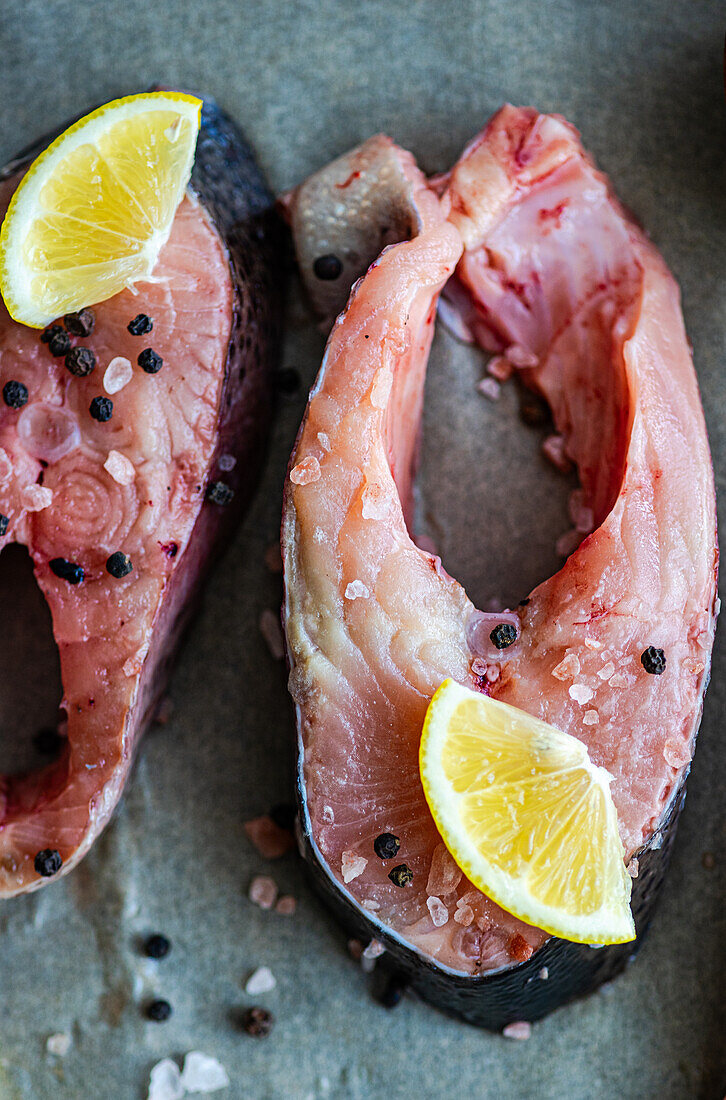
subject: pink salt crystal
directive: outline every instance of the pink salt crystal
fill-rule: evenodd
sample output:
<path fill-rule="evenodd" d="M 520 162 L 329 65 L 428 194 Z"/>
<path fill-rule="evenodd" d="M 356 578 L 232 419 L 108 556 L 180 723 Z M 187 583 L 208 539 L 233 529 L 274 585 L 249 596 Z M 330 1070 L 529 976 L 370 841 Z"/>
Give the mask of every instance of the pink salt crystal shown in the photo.
<path fill-rule="evenodd" d="M 341 869 L 344 883 L 348 883 L 361 875 L 367 866 L 368 860 L 353 850 L 350 849 L 343 852 L 341 860 Z"/>
<path fill-rule="evenodd" d="M 464 927 L 468 927 L 474 921 L 474 911 L 467 903 L 459 907 L 457 903 L 457 908 L 453 916 L 454 921 Z"/>
<path fill-rule="evenodd" d="M 587 648 L 591 650 L 598 651 L 602 649 L 602 643 L 595 639 L 588 637 L 584 638 L 584 644 Z"/>
<path fill-rule="evenodd" d="M 134 480 L 136 475 L 134 466 L 128 458 L 120 452 L 112 449 L 109 453 L 104 464 L 105 469 L 116 482 L 121 485 L 130 485 Z"/>
<path fill-rule="evenodd" d="M 485 675 L 488 682 L 493 683 L 499 679 L 501 671 L 498 665 L 489 665 L 487 667 Z"/>
<path fill-rule="evenodd" d="M 296 465 L 290 472 L 290 481 L 297 485 L 304 486 L 315 482 L 320 479 L 321 475 L 320 463 L 316 457 L 311 456 L 306 458 Z"/>
<path fill-rule="evenodd" d="M 688 658 L 683 661 L 683 668 L 686 673 L 695 675 L 700 673 L 704 670 L 705 666 L 703 661 L 693 658 Z"/>
<path fill-rule="evenodd" d="M 264 858 L 271 859 L 279 858 L 294 848 L 294 839 L 291 833 L 281 828 L 267 814 L 248 821 L 244 824 L 244 829 L 248 837 L 257 850 Z"/>
<path fill-rule="evenodd" d="M 572 462 L 568 457 L 565 450 L 565 441 L 563 436 L 558 434 L 552 434 L 546 438 L 542 444 L 542 452 L 545 458 L 562 473 L 568 473 L 572 468 Z"/>
<path fill-rule="evenodd" d="M 275 660 L 281 660 L 284 656 L 284 644 L 281 625 L 278 615 L 270 609 L 266 609 L 261 612 L 259 623 L 259 629 L 268 647 L 271 654 Z"/>
<path fill-rule="evenodd" d="M 282 572 L 282 563 L 280 541 L 279 540 L 274 543 L 269 545 L 265 551 L 264 556 L 264 562 L 267 569 L 273 573 L 278 573 Z"/>
<path fill-rule="evenodd" d="M 274 907 L 278 893 L 278 888 L 273 879 L 268 876 L 256 876 L 251 882 L 248 893 L 249 900 L 263 909 L 268 910 Z"/>
<path fill-rule="evenodd" d="M 369 911 L 374 912 L 379 910 L 380 906 L 379 902 L 372 898 L 367 898 L 362 901 L 361 904 L 363 908 Z"/>
<path fill-rule="evenodd" d="M 639 871 L 639 862 L 636 857 L 632 857 L 627 865 L 626 869 L 630 877 L 634 879 L 638 877 Z"/>
<path fill-rule="evenodd" d="M 592 689 L 586 685 L 581 683 L 575 683 L 569 687 L 569 694 L 572 699 L 581 705 L 587 702 L 593 697 L 594 693 Z"/>
<path fill-rule="evenodd" d="M 487 364 L 487 372 L 494 378 L 501 382 L 507 381 L 511 376 L 513 372 L 513 365 L 511 361 L 504 356 L 493 356 Z"/>
<path fill-rule="evenodd" d="M 52 502 L 53 496 L 52 490 L 43 486 L 32 484 L 23 488 L 20 493 L 20 502 L 22 507 L 28 512 L 39 512 L 50 506 Z"/>
<path fill-rule="evenodd" d="M 440 898 L 436 896 L 429 896 L 427 900 L 427 906 L 433 923 L 435 927 L 440 927 L 446 924 L 449 918 L 449 911 Z"/>
<path fill-rule="evenodd" d="M 610 686 L 615 689 L 620 689 L 626 687 L 628 683 L 627 677 L 622 672 L 617 672 L 611 676 L 609 682 Z"/>
<path fill-rule="evenodd" d="M 352 601 L 358 598 L 370 598 L 370 592 L 367 586 L 359 579 L 355 579 L 347 584 L 345 591 L 345 598 Z"/>
<path fill-rule="evenodd" d="M 670 738 L 666 740 L 663 750 L 663 756 L 666 762 L 671 766 L 675 768 L 679 768 L 689 762 L 692 757 L 688 748 L 683 742 L 674 738 Z"/>
<path fill-rule="evenodd" d="M 582 541 L 582 534 L 574 528 L 563 533 L 556 541 L 555 548 L 557 554 L 562 557 L 567 557 L 576 550 Z"/>
<path fill-rule="evenodd" d="M 443 843 L 438 845 L 434 850 L 426 887 L 427 895 L 443 896 L 451 892 L 459 883 L 462 877 L 462 872 Z"/>
<path fill-rule="evenodd" d="M 516 1021 L 505 1026 L 502 1033 L 505 1038 L 516 1040 L 528 1040 L 531 1035 L 531 1023 L 524 1021 Z"/>
<path fill-rule="evenodd" d="M 480 657 L 475 657 L 471 662 L 471 670 L 474 675 L 479 676 L 486 676 L 489 668 L 487 661 Z"/>
<path fill-rule="evenodd" d="M 506 358 L 516 367 L 521 368 L 532 368 L 538 365 L 538 359 L 536 355 L 522 346 L 516 344 L 512 344 L 506 349 L 505 354 Z"/>
<path fill-rule="evenodd" d="M 552 671 L 552 675 L 560 680 L 572 679 L 579 673 L 581 668 L 579 659 L 575 653 L 567 653 L 563 659 L 558 663 Z"/>
<path fill-rule="evenodd" d="M 386 407 L 390 396 L 393 382 L 393 374 L 389 367 L 385 366 L 378 369 L 375 375 L 370 395 L 370 399 L 371 403 L 374 407 L 382 409 Z"/>
<path fill-rule="evenodd" d="M 592 726 L 599 723 L 599 716 L 598 711 L 594 709 L 590 709 L 585 712 L 582 720 L 584 725 Z"/>
<path fill-rule="evenodd" d="M 608 681 L 615 671 L 615 664 L 611 661 L 609 661 L 596 673 L 601 680 Z"/>
<path fill-rule="evenodd" d="M 477 391 L 491 401 L 497 401 L 501 394 L 501 388 L 499 383 L 493 378 L 485 378 L 477 383 Z"/>
<path fill-rule="evenodd" d="M 119 356 L 112 359 L 109 363 L 104 373 L 103 380 L 103 387 L 108 394 L 115 394 L 124 388 L 131 380 L 133 376 L 133 369 L 130 361 L 126 358 Z"/>
<path fill-rule="evenodd" d="M 385 946 L 377 939 L 372 939 L 362 953 L 362 957 L 368 959 L 376 959 L 385 953 Z"/>
<path fill-rule="evenodd" d="M 282 915 L 291 915 L 295 913 L 297 904 L 296 899 L 290 895 L 282 895 L 275 905 L 275 911 Z"/>
<path fill-rule="evenodd" d="M 123 674 L 127 677 L 132 677 L 140 674 L 143 666 L 143 660 L 139 652 L 136 655 L 129 658 L 125 661 L 122 668 Z"/>
<path fill-rule="evenodd" d="M 6 451 L 2 448 L 0 448 L 0 483 L 4 482 L 11 476 L 13 469 L 13 465 Z"/>

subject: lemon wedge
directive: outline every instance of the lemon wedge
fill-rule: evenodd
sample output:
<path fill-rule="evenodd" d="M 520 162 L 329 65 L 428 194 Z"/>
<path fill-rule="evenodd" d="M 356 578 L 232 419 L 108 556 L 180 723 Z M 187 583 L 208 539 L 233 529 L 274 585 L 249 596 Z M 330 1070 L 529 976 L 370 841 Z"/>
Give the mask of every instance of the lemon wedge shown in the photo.
<path fill-rule="evenodd" d="M 190 178 L 200 122 L 201 101 L 193 96 L 172 92 L 155 92 L 130 96 L 110 102 L 73 124 L 33 162 L 13 195 L 0 232 L 0 292 L 13 319 L 30 327 L 42 327 L 58 316 L 104 300 L 151 274 L 160 251 L 169 236 L 175 212 Z"/>
<path fill-rule="evenodd" d="M 447 679 L 436 692 L 427 711 L 420 747 L 420 772 L 427 802 L 446 847 L 472 883 L 509 913 L 558 937 L 577 942 L 601 944 L 628 942 L 636 937 L 630 906 L 631 880 L 626 870 L 608 772 L 592 763 L 583 743 L 517 708 L 489 698 Z"/>

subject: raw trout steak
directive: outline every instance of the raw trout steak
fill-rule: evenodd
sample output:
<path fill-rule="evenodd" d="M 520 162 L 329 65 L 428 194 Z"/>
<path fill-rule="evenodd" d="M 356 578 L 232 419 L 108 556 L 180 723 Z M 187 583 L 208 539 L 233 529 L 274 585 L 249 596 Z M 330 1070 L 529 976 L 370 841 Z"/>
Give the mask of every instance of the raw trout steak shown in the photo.
<path fill-rule="evenodd" d="M 424 715 L 435 690 L 447 676 L 523 709 L 584 741 L 594 763 L 609 770 L 622 838 L 633 875 L 633 910 L 639 937 L 644 933 L 667 860 L 698 728 L 715 627 L 717 558 L 714 488 L 708 441 L 676 285 L 658 252 L 623 209 L 582 148 L 576 131 L 560 118 L 505 106 L 435 189 L 440 201 L 412 239 L 389 247 L 365 274 L 333 328 L 288 471 L 284 502 L 285 625 L 299 737 L 299 777 L 304 843 L 321 887 L 352 928 L 385 944 L 389 959 L 427 998 L 473 1022 L 496 1030 L 514 1020 L 532 1020 L 613 976 L 625 965 L 634 945 L 595 948 L 556 940 L 504 912 L 469 883 L 443 846 L 425 801 L 416 758 Z M 560 572 L 537 587 L 514 611 L 495 616 L 479 612 L 436 557 L 417 548 L 408 522 L 426 362 L 438 295 L 455 271 L 455 300 L 464 304 L 466 326 L 486 349 L 500 353 L 549 402 L 563 454 L 577 466 L 580 481 L 572 552 Z M 405 862 L 414 879 L 399 886 L 389 878 L 391 863 L 379 854 L 385 833 L 399 838 L 396 862 Z M 509 649 L 494 649 L 489 632 L 501 620 L 516 625 L 517 641 Z"/>
<path fill-rule="evenodd" d="M 68 735 L 60 759 L 39 773 L 3 776 L 0 786 L 0 894 L 7 896 L 38 888 L 79 861 L 108 820 L 120 796 L 140 733 L 155 712 L 179 641 L 208 568 L 255 485 L 270 409 L 270 384 L 278 327 L 271 199 L 249 147 L 231 121 L 209 101 L 204 105 L 194 173 L 151 279 L 96 306 L 92 332 L 82 314 L 69 341 L 95 355 L 96 367 L 86 375 L 87 352 L 77 353 L 72 372 L 56 345 L 41 340 L 41 333 L 16 324 L 0 306 L 0 548 L 13 541 L 27 546 L 38 583 L 49 605 L 60 657 Z M 4 171 L 0 193 L 3 212 L 23 170 L 47 142 L 23 154 Z"/>

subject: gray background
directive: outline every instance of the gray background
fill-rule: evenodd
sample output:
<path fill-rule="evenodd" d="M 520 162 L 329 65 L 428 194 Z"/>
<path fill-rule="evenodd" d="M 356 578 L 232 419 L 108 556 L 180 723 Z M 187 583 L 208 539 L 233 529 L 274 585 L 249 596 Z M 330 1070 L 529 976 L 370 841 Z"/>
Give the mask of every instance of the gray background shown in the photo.
<path fill-rule="evenodd" d="M 264 481 L 249 518 L 208 586 L 205 603 L 173 678 L 174 717 L 149 735 L 122 806 L 89 857 L 70 877 L 39 894 L 3 903 L 0 909 L 0 1098 L 137 1100 L 156 1059 L 196 1047 L 221 1057 L 233 1081 L 226 1095 L 242 1100 L 437 1097 L 718 1100 L 726 1088 L 724 966 L 724 719 L 726 658 L 722 634 L 675 859 L 652 935 L 634 968 L 612 987 L 537 1024 L 528 1043 L 512 1043 L 456 1023 L 412 999 L 388 1013 L 371 1001 L 367 979 L 346 954 L 344 938 L 308 888 L 299 859 L 291 854 L 271 867 L 282 888 L 300 900 L 293 918 L 259 911 L 244 896 L 253 873 L 270 869 L 245 840 L 241 822 L 291 794 L 292 726 L 282 668 L 273 663 L 257 631 L 259 613 L 279 599 L 279 579 L 264 570 L 262 552 L 277 534 L 281 477 L 305 400 L 302 393 L 281 406 Z M 720 0 L 485 0 L 389 2 L 170 0 L 81 3 L 0 0 L 0 163 L 31 139 L 89 105 L 161 80 L 212 92 L 245 126 L 275 189 L 281 189 L 379 128 L 414 150 L 428 171 L 446 167 L 504 99 L 561 112 L 576 124 L 623 199 L 648 228 L 680 279 L 720 487 L 726 474 L 724 399 L 726 235 L 724 106 L 721 65 L 726 9 Z M 553 539 L 565 529 L 566 485 L 537 458 L 538 435 L 518 424 L 513 390 L 494 406 L 472 392 L 483 361 L 441 333 L 436 341 L 428 390 L 422 485 L 426 523 L 435 534 L 448 569 L 466 583 L 474 600 L 517 599 L 556 566 Z M 11 550 L 0 565 L 3 629 L 0 726 L 6 742 L 52 716 L 59 690 L 47 620 L 30 588 L 27 560 Z M 278 1015 L 277 1029 L 264 1044 L 242 1035 L 234 1019 L 246 1003 L 242 981 L 260 963 L 271 966 L 279 986 L 262 1000 Z M 292 294 L 285 358 L 311 383 L 323 343 L 296 294 Z M 173 954 L 156 966 L 139 958 L 135 937 L 158 927 L 173 938 Z M 153 992 L 170 998 L 176 1013 L 164 1026 L 144 1022 L 138 1004 Z M 62 1062 L 45 1054 L 45 1037 L 63 1029 L 73 1034 L 73 1048 Z M 703 852 L 715 853 L 715 869 L 702 866 Z"/>

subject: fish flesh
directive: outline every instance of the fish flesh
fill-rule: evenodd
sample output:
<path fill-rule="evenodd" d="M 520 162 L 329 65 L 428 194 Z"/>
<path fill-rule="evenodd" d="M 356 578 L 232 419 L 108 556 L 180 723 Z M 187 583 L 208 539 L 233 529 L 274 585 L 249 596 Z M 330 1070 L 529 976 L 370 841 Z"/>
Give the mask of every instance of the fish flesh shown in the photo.
<path fill-rule="evenodd" d="M 0 549 L 13 541 L 28 548 L 38 585 L 49 606 L 60 659 L 68 735 L 59 758 L 43 770 L 0 778 L 0 895 L 8 896 L 36 889 L 51 880 L 55 855 L 39 874 L 34 859 L 39 852 L 59 853 L 63 875 L 81 859 L 108 820 L 122 791 L 139 737 L 158 707 L 178 644 L 208 570 L 256 485 L 271 409 L 271 383 L 279 330 L 277 221 L 270 196 L 251 149 L 233 122 L 208 99 L 204 103 L 193 176 L 151 278 L 97 306 L 91 335 L 72 342 L 92 350 L 98 365 L 84 377 L 74 376 L 32 329 L 16 324 L 0 306 L 0 389 L 15 381 L 27 388 L 26 404 L 0 403 L 0 512 L 4 518 Z M 27 164 L 48 144 L 48 138 L 21 154 L 2 172 L 0 199 L 3 212 Z M 109 395 L 113 403 L 112 418 L 101 422 L 88 412 L 93 399 Z M 153 330 L 134 336 L 127 326 L 140 312 L 152 318 Z M 136 363 L 147 347 L 162 359 L 146 363 L 152 374 Z M 117 554 L 114 576 L 106 562 Z"/>
<path fill-rule="evenodd" d="M 303 845 L 320 888 L 351 929 L 384 944 L 391 967 L 403 973 L 426 998 L 473 1023 L 498 1030 L 515 1020 L 532 1020 L 619 973 L 638 944 L 599 948 L 557 940 L 504 912 L 469 883 L 443 846 L 425 801 L 418 770 L 418 746 L 426 707 L 447 676 L 521 708 L 582 740 L 594 763 L 610 771 L 620 831 L 634 879 L 632 903 L 639 943 L 648 924 L 674 835 L 707 684 L 716 618 L 717 545 L 713 475 L 702 410 L 675 282 L 656 249 L 620 204 L 565 119 L 506 105 L 470 145 L 449 174 L 431 184 L 440 206 L 410 240 L 387 247 L 353 290 L 347 308 L 334 324 L 287 473 L 282 529 L 285 576 L 284 622 L 297 720 Z M 477 610 L 437 557 L 419 548 L 412 537 L 411 497 L 426 364 L 438 296 L 450 279 L 466 328 L 486 350 L 502 355 L 550 405 L 562 454 L 579 472 L 576 545 L 560 571 L 534 589 L 515 610 L 495 615 Z M 376 855 L 374 840 L 393 832 L 414 881 L 402 888 L 388 880 L 389 863 Z M 516 624 L 517 642 L 497 651 L 488 636 L 499 620 Z"/>

